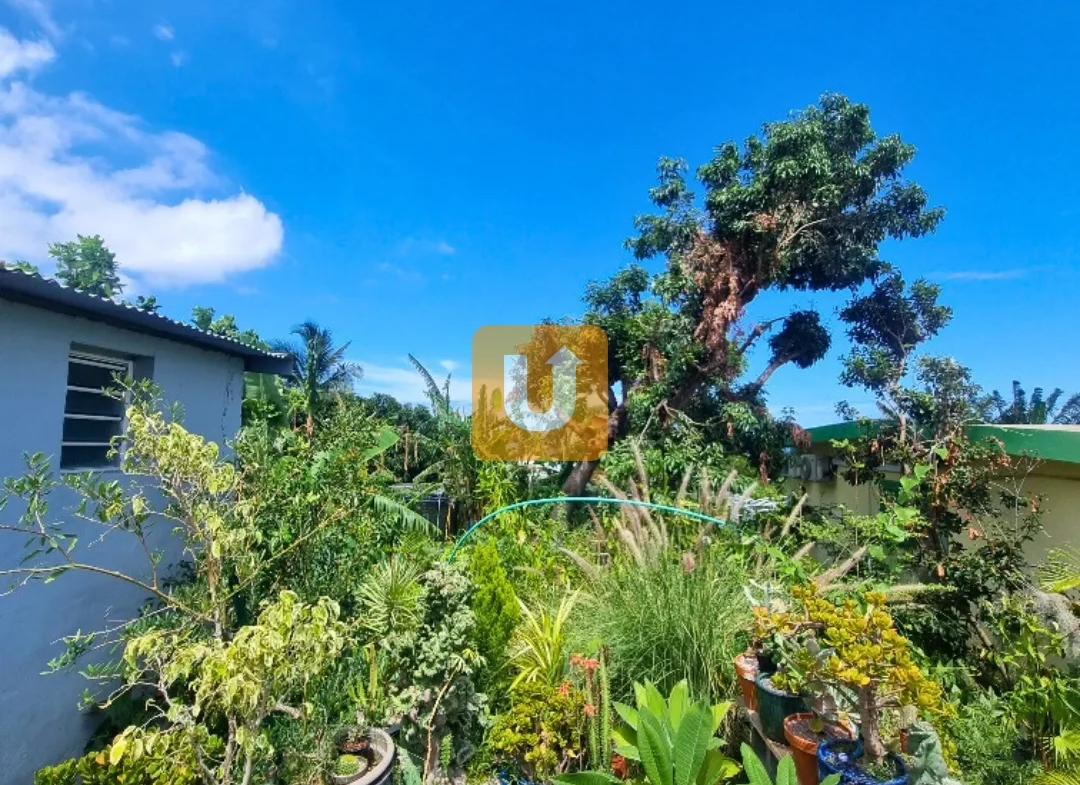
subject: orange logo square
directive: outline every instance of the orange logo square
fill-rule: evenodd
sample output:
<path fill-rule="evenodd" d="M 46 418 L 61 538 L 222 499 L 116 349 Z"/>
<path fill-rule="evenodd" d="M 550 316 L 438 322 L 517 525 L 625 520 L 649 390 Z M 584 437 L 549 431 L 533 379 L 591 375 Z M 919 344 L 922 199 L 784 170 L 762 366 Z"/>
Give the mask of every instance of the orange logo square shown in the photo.
<path fill-rule="evenodd" d="M 514 461 L 547 460 L 594 460 L 601 457 L 608 447 L 608 343 L 604 331 L 594 326 L 541 325 L 484 326 L 473 335 L 473 396 L 472 441 L 475 454 L 482 460 Z"/>

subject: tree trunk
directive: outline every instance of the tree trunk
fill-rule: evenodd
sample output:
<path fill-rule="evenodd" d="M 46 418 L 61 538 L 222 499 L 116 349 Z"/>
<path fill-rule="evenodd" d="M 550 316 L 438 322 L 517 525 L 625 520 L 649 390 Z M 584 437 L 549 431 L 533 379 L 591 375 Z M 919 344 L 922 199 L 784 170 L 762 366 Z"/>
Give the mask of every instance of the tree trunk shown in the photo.
<path fill-rule="evenodd" d="M 580 461 L 576 463 L 562 486 L 563 493 L 568 496 L 583 496 L 591 479 L 599 463 L 599 459 L 590 461 Z M 625 432 L 628 418 L 627 403 L 630 391 L 625 391 L 621 402 L 610 412 L 608 423 L 608 447 L 612 446 Z"/>
<path fill-rule="evenodd" d="M 599 460 L 594 460 L 590 461 L 580 461 L 576 463 L 563 485 L 562 490 L 565 495 L 573 497 L 577 497 L 583 495 L 596 469 L 599 465 Z"/>
<path fill-rule="evenodd" d="M 860 721 L 860 728 L 863 741 L 864 757 L 873 762 L 879 762 L 885 758 L 887 751 L 881 736 L 880 725 L 880 718 L 875 698 L 875 691 L 872 686 L 860 688 L 858 698 Z"/>

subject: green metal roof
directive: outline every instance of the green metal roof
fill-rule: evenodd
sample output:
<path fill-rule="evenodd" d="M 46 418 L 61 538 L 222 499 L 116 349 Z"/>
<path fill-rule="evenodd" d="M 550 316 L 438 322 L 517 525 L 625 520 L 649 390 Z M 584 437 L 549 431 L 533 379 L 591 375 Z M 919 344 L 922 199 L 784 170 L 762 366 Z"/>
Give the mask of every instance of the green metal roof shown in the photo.
<path fill-rule="evenodd" d="M 980 424 L 968 426 L 967 436 L 974 440 L 993 438 L 1000 440 L 1008 455 L 1030 455 L 1044 460 L 1080 464 L 1080 426 L 1048 425 L 1011 425 Z M 858 420 L 831 424 L 807 429 L 813 443 L 822 444 L 832 440 L 855 439 L 865 434 L 863 426 Z"/>

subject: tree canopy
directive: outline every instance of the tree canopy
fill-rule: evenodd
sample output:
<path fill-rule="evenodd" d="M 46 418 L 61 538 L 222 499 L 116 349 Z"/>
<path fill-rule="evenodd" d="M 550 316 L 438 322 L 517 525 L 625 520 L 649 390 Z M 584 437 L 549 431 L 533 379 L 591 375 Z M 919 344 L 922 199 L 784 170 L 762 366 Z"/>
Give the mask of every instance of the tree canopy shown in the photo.
<path fill-rule="evenodd" d="M 116 298 L 123 290 L 114 253 L 106 247 L 102 238 L 98 235 L 89 236 L 77 235 L 77 240 L 63 243 L 53 243 L 49 245 L 48 254 L 56 260 L 56 278 L 71 288 L 93 295 L 110 299 Z"/>
<path fill-rule="evenodd" d="M 705 191 L 700 201 L 687 182 L 685 161 L 663 157 L 650 198 L 661 212 L 636 218 L 637 235 L 626 242 L 638 262 L 662 255 L 667 267 L 655 275 L 636 262 L 606 281 L 586 288 L 587 322 L 605 328 L 610 344 L 610 443 L 627 435 L 632 421 L 668 423 L 703 399 L 760 404 L 763 385 L 785 364 L 806 369 L 826 355 L 832 339 L 818 312 L 806 307 L 754 324 L 747 323 L 746 309 L 764 290 L 853 291 L 892 272 L 878 250 L 884 240 L 918 237 L 934 230 L 945 211 L 931 206 L 924 189 L 902 176 L 916 149 L 896 135 L 880 137 L 871 126 L 868 106 L 828 93 L 815 105 L 766 126 L 741 144 L 728 140 L 696 174 Z M 770 331 L 768 363 L 756 376 L 746 376 L 751 349 Z M 568 494 L 582 491 L 596 464 L 581 463 L 564 484 Z"/>

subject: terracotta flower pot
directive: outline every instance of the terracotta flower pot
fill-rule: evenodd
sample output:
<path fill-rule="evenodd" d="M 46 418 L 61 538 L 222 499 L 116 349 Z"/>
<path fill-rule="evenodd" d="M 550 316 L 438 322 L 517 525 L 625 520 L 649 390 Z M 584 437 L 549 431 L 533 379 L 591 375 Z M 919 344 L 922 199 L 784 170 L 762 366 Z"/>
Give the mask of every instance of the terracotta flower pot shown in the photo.
<path fill-rule="evenodd" d="M 839 724 L 826 722 L 822 732 L 814 732 L 809 725 L 816 715 L 809 713 L 792 714 L 784 720 L 784 736 L 791 748 L 799 785 L 818 785 L 820 781 L 817 751 L 820 743 L 827 740 L 854 739 L 854 735 L 851 730 Z"/>
<path fill-rule="evenodd" d="M 757 711 L 756 687 L 755 683 L 758 673 L 757 657 L 749 650 L 737 656 L 734 660 L 735 668 L 741 691 L 746 707 L 751 711 Z"/>

